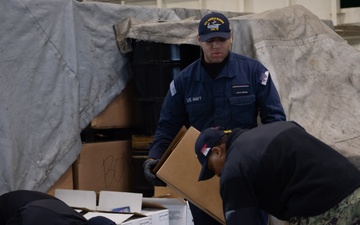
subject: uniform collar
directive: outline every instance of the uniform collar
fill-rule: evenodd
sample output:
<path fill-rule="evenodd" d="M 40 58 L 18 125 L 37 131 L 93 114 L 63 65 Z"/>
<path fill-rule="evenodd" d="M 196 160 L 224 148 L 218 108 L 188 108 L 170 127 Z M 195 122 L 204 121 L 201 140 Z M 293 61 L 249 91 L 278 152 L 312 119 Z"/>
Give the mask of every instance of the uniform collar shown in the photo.
<path fill-rule="evenodd" d="M 215 78 L 216 78 L 221 71 L 228 62 L 229 58 L 230 55 L 228 54 L 226 58 L 220 63 L 206 63 L 203 56 L 202 55 L 201 62 L 204 68 L 208 75 L 214 79 Z"/>
<path fill-rule="evenodd" d="M 235 71 L 235 60 L 234 53 L 230 52 L 229 53 L 228 60 L 227 64 L 225 64 L 216 78 L 217 79 L 226 77 L 227 78 L 232 78 L 236 76 Z M 201 59 L 198 60 L 198 65 L 197 72 L 195 76 L 195 80 L 197 81 L 211 80 L 211 78 L 206 72 L 203 66 L 202 65 Z"/>

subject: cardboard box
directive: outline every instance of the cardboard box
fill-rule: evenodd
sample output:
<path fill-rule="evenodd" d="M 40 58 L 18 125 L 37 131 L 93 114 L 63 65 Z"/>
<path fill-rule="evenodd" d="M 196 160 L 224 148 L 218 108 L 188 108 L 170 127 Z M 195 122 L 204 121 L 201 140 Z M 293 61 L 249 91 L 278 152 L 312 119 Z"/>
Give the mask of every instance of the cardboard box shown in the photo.
<path fill-rule="evenodd" d="M 168 209 L 169 224 L 172 225 L 193 225 L 193 218 L 189 208 L 188 202 L 182 199 L 176 198 L 144 198 L 144 200 L 142 201 L 151 202 L 149 203 L 160 205 Z"/>
<path fill-rule="evenodd" d="M 112 128 L 123 128 L 132 127 L 135 123 L 135 107 L 134 98 L 135 86 L 132 80 L 127 85 L 119 95 L 113 99 L 109 105 L 98 115 L 93 119 L 90 125 L 91 128 L 101 129 Z"/>
<path fill-rule="evenodd" d="M 141 212 L 143 214 L 151 218 L 151 224 L 162 225 L 169 225 L 169 210 L 164 208 L 165 209 L 153 208 L 143 208 Z"/>
<path fill-rule="evenodd" d="M 138 218 L 134 218 L 130 219 L 129 220 L 122 223 L 120 224 L 123 225 L 152 225 L 152 222 L 150 217 L 142 217 Z"/>
<path fill-rule="evenodd" d="M 87 212 L 83 216 L 88 219 L 97 216 L 104 216 L 118 224 L 125 225 L 149 225 L 153 224 L 162 225 L 169 225 L 169 211 L 165 207 L 149 203 L 143 203 L 142 194 L 138 193 L 104 191 L 100 191 L 97 199 L 97 195 L 94 191 L 78 190 L 73 190 L 57 189 L 55 192 L 55 196 L 70 206 Z M 145 204 L 146 208 L 141 207 Z"/>
<path fill-rule="evenodd" d="M 82 145 L 82 149 L 80 154 L 74 165 L 74 189 L 85 190 L 92 190 L 98 192 L 102 190 L 115 191 L 122 191 L 124 192 L 132 190 L 131 161 L 131 145 L 130 140 L 125 140 L 123 141 L 113 141 L 107 142 L 87 143 Z"/>
<path fill-rule="evenodd" d="M 176 192 L 172 189 L 168 187 L 159 186 L 155 186 L 154 189 L 154 197 L 157 198 L 178 198 L 183 200 L 184 199 L 180 196 L 179 196 L 177 192 Z"/>
<path fill-rule="evenodd" d="M 95 191 L 79 190 L 75 190 L 55 189 L 55 197 L 61 200 L 71 207 L 76 208 L 80 210 L 85 211 L 84 217 L 87 219 L 97 216 L 103 216 L 109 219 L 114 221 L 116 224 L 120 224 L 134 216 L 136 211 L 141 211 L 141 207 L 142 195 L 140 194 L 133 193 L 113 192 L 101 191 L 97 197 L 97 193 Z M 119 208 L 128 208 L 127 212 L 128 211 L 133 211 L 133 213 L 121 213 L 117 212 L 109 213 L 113 209 L 117 209 Z M 136 218 L 140 217 L 136 214 Z"/>
<path fill-rule="evenodd" d="M 131 224 L 133 223 L 128 223 L 125 221 L 130 221 L 134 219 L 135 219 L 134 214 L 113 213 L 103 212 L 99 212 L 93 211 L 95 212 L 88 212 L 83 215 L 87 220 L 88 220 L 94 217 L 101 216 L 105 217 L 111 220 L 117 224 L 118 225 Z M 142 218 L 149 219 L 151 218 L 145 217 L 139 217 Z"/>
<path fill-rule="evenodd" d="M 55 195 L 55 190 L 58 189 L 73 189 L 74 186 L 73 181 L 73 171 L 72 164 L 67 170 L 57 181 L 48 191 L 47 194 L 49 194 L 53 196 Z"/>
<path fill-rule="evenodd" d="M 209 180 L 198 182 L 198 178 L 201 168 L 201 166 L 196 157 L 194 149 L 196 140 L 200 133 L 199 131 L 192 127 L 190 127 L 178 143 L 173 149 L 168 149 L 171 153 L 166 160 L 157 173 L 157 176 L 161 179 L 172 189 L 181 196 L 191 202 L 198 207 L 224 225 L 225 221 L 222 208 L 222 202 L 220 194 L 219 178 L 215 176 Z"/>
<path fill-rule="evenodd" d="M 179 142 L 183 137 L 186 134 L 187 130 L 185 126 L 183 126 L 179 131 L 173 140 L 170 144 L 168 148 L 165 152 L 162 157 L 153 170 L 154 173 L 156 174 L 160 168 L 164 163 L 172 152 Z"/>

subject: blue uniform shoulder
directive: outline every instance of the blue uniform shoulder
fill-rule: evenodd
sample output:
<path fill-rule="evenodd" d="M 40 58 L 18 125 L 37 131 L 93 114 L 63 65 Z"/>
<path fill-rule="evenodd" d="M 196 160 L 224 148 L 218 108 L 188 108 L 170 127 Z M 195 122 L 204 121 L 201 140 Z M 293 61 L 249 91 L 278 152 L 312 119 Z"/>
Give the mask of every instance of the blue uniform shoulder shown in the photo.
<path fill-rule="evenodd" d="M 230 52 L 230 57 L 234 59 L 235 60 L 240 61 L 238 60 L 245 62 L 247 62 L 251 64 L 257 64 L 262 65 L 262 63 L 256 59 L 248 57 L 248 56 L 241 55 L 236 53 Z"/>
<path fill-rule="evenodd" d="M 186 85 L 187 82 L 190 82 L 195 79 L 193 78 L 199 73 L 198 69 L 199 71 L 201 61 L 202 60 L 198 59 L 186 67 L 181 71 L 178 73 L 174 79 L 175 83 L 179 84 L 179 82 Z"/>
<path fill-rule="evenodd" d="M 185 78 L 183 77 L 190 76 L 191 74 L 195 74 L 198 69 L 201 62 L 201 59 L 199 59 L 193 62 L 182 70 L 179 74 L 179 77 Z"/>

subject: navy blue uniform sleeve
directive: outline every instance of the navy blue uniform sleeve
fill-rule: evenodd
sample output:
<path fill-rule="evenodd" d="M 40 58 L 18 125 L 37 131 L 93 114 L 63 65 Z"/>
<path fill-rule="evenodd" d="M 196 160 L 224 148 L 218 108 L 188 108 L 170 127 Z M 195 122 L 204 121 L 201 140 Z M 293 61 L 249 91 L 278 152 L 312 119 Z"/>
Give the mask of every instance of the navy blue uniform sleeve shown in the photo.
<path fill-rule="evenodd" d="M 259 220 L 259 210 L 255 208 L 242 208 L 244 209 L 228 211 L 225 213 L 226 223 L 228 225 L 237 225 L 241 224 L 252 225 L 260 225 L 261 223 Z"/>
<path fill-rule="evenodd" d="M 170 85 L 169 90 L 165 98 L 161 111 L 159 120 L 152 144 L 150 150 L 148 157 L 151 158 L 157 159 L 161 158 L 165 151 L 181 128 L 183 125 L 188 126 L 188 122 L 182 91 L 184 89 L 178 86 L 182 85 L 181 80 L 178 79 L 173 81 Z"/>
<path fill-rule="evenodd" d="M 273 82 L 269 72 L 264 66 L 260 64 L 257 73 L 258 77 L 255 84 L 256 88 L 257 103 L 260 115 L 261 121 L 264 124 L 270 123 L 278 121 L 286 121 L 286 116 L 284 110 L 282 106 L 278 92 Z"/>
<path fill-rule="evenodd" d="M 258 225 L 263 224 L 261 211 L 258 207 L 258 203 L 257 198 L 254 192 L 254 188 L 251 181 L 243 175 L 238 175 L 242 173 L 238 171 L 233 166 L 232 172 L 229 173 L 225 171 L 221 176 L 221 186 L 220 191 L 223 204 L 223 209 L 226 222 L 227 225 L 243 224 L 250 225 Z"/>

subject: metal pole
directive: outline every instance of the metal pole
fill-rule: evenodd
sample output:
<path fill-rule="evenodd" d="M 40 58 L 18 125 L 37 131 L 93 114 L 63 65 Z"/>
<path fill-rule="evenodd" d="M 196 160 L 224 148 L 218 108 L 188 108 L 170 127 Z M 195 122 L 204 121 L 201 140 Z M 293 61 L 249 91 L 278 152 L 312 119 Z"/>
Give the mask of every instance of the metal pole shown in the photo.
<path fill-rule="evenodd" d="M 161 0 L 157 0 L 157 8 L 163 8 L 163 1 Z"/>
<path fill-rule="evenodd" d="M 334 27 L 335 26 L 338 25 L 338 14 L 340 10 L 340 0 L 331 0 L 331 18 L 333 22 Z"/>

